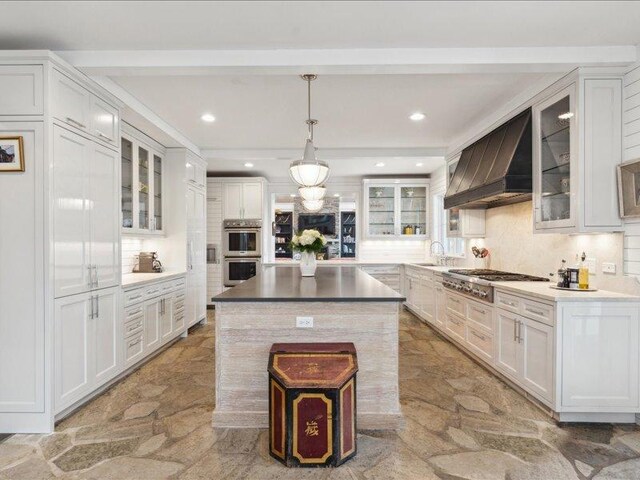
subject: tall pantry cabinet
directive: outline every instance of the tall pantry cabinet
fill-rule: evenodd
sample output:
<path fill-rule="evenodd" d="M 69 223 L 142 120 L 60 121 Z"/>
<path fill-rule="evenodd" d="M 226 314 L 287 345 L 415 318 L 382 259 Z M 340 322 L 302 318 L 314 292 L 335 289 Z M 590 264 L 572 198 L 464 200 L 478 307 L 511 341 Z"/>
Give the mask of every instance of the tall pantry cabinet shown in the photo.
<path fill-rule="evenodd" d="M 121 371 L 121 360 L 116 343 L 120 312 L 120 243 L 119 210 L 120 202 L 119 101 L 51 52 L 3 51 L 0 55 L 0 136 L 21 138 L 24 170 L 0 174 L 0 190 L 7 201 L 0 202 L 0 286 L 0 374 L 0 432 L 51 432 L 55 416 L 72 406 L 87 394 L 115 377 Z"/>

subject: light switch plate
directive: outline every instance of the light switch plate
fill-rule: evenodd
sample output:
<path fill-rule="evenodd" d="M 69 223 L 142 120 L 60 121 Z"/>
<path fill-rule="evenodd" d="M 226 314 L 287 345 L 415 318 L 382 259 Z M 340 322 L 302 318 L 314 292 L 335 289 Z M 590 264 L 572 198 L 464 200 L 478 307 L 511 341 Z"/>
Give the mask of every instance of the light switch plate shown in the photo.
<path fill-rule="evenodd" d="M 616 273 L 616 264 L 611 262 L 603 262 L 602 267 L 602 271 L 603 273 L 614 274 Z"/>
<path fill-rule="evenodd" d="M 313 326 L 313 317 L 296 317 L 296 327 L 299 328 L 312 328 Z"/>

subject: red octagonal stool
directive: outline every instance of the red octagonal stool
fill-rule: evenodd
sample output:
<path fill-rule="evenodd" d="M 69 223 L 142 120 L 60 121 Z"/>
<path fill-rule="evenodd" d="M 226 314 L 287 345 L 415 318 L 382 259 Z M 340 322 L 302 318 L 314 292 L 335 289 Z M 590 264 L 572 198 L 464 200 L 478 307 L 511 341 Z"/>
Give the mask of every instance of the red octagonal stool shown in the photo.
<path fill-rule="evenodd" d="M 269 376 L 269 403 L 270 455 L 289 467 L 336 467 L 356 455 L 356 373 L 358 369 L 356 351 L 353 343 L 274 343 L 270 351 L 268 368 Z"/>

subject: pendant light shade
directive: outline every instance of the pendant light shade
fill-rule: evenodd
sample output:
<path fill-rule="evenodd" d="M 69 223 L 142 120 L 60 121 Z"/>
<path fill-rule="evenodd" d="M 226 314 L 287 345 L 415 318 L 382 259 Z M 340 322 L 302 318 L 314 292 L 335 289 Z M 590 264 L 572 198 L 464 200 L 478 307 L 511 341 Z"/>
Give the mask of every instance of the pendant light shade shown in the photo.
<path fill-rule="evenodd" d="M 322 209 L 324 202 L 324 200 L 303 200 L 302 202 L 303 206 L 307 211 L 312 212 L 316 212 Z"/>
<path fill-rule="evenodd" d="M 300 195 L 303 200 L 310 201 L 314 201 L 321 200 L 325 197 L 326 191 L 326 187 L 322 186 L 316 186 L 312 187 L 300 187 L 298 190 Z"/>
<path fill-rule="evenodd" d="M 303 158 L 290 164 L 290 175 L 293 181 L 301 187 L 313 187 L 320 186 L 325 183 L 329 176 L 329 167 L 327 163 L 316 159 L 315 148 L 313 141 L 313 127 L 317 124 L 317 120 L 311 118 L 311 81 L 315 80 L 316 76 L 311 74 L 301 75 L 308 85 L 308 118 L 306 121 L 308 128 L 308 137 L 306 141 Z"/>

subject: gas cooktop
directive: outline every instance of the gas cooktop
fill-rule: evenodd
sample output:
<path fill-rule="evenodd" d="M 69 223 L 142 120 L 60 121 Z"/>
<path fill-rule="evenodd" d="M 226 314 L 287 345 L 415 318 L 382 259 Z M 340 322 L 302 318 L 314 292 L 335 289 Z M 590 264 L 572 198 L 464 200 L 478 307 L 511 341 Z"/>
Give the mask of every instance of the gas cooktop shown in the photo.
<path fill-rule="evenodd" d="M 548 278 L 539 277 L 522 274 L 486 269 L 450 269 L 448 273 L 490 281 L 549 281 Z"/>

